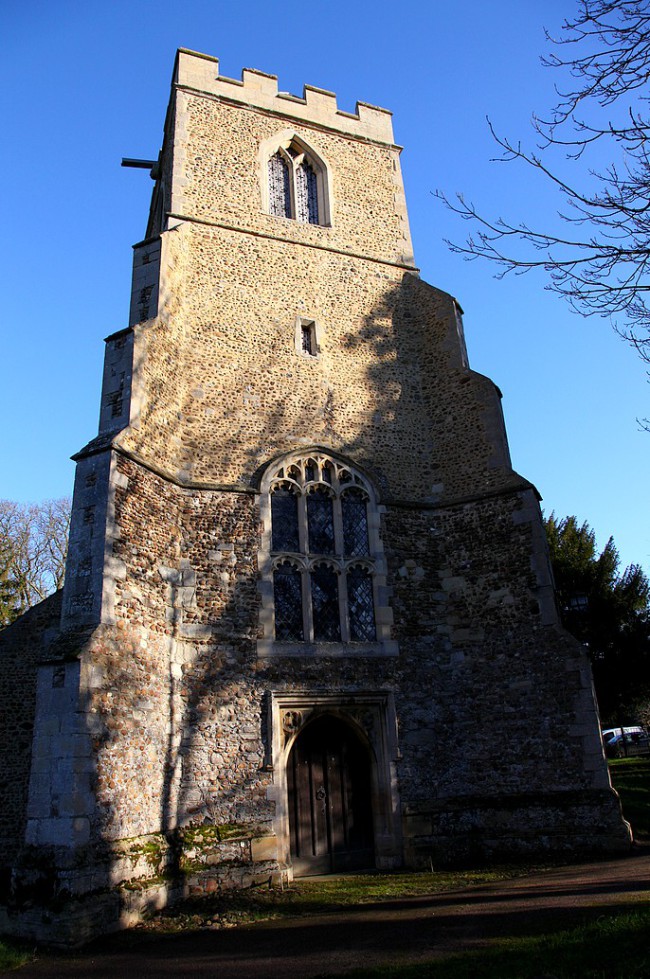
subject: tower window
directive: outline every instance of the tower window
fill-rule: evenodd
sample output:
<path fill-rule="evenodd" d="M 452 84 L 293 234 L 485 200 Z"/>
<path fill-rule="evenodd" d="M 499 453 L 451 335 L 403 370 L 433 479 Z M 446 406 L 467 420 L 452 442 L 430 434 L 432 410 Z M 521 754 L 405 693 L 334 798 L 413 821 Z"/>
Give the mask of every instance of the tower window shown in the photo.
<path fill-rule="evenodd" d="M 296 318 L 295 337 L 296 352 L 302 356 L 318 358 L 320 354 L 320 341 L 322 337 L 322 327 L 313 320 L 300 317 Z"/>
<path fill-rule="evenodd" d="M 363 566 L 352 566 L 347 573 L 348 604 L 350 623 L 351 641 L 368 641 L 375 639 L 375 627 L 371 577 L 367 568 Z"/>
<path fill-rule="evenodd" d="M 267 511 L 270 518 L 269 553 L 266 566 L 269 574 L 269 609 L 272 613 L 269 629 L 275 644 L 316 644 L 320 647 L 375 643 L 377 638 L 376 606 L 378 567 L 383 561 L 377 531 L 372 536 L 369 512 L 375 506 L 373 491 L 362 476 L 350 467 L 319 453 L 295 457 L 276 466 L 268 475 Z"/>
<path fill-rule="evenodd" d="M 303 156 L 301 162 L 296 165 L 295 172 L 296 206 L 296 219 L 305 223 L 320 224 L 319 217 L 317 183 L 316 173 L 307 159 Z"/>
<path fill-rule="evenodd" d="M 311 593 L 311 604 L 313 627 L 313 633 L 315 641 L 336 641 L 341 639 L 341 627 L 337 575 L 335 569 L 325 564 L 321 564 L 314 567 L 310 575 Z"/>
<path fill-rule="evenodd" d="M 325 166 L 314 153 L 309 150 L 298 137 L 294 136 L 279 144 L 275 144 L 274 150 L 266 159 L 266 169 L 265 208 L 271 215 L 291 219 L 303 224 L 324 225 L 329 223 L 327 193 L 327 171 Z"/>
<path fill-rule="evenodd" d="M 269 210 L 271 214 L 288 218 L 292 217 L 291 200 L 290 165 L 279 151 L 269 160 L 268 167 L 269 191 Z"/>
<path fill-rule="evenodd" d="M 301 346 L 302 352 L 313 356 L 315 353 L 314 334 L 313 323 L 301 323 Z"/>
<path fill-rule="evenodd" d="M 300 549 L 298 527 L 298 517 L 297 496 L 288 489 L 279 487 L 272 496 L 272 547 L 274 551 L 298 552 Z"/>
<path fill-rule="evenodd" d="M 290 641 L 303 641 L 303 634 L 301 584 L 301 574 L 297 567 L 286 561 L 278 564 L 273 575 L 273 581 L 275 600 L 275 624 L 276 636 L 280 639 Z"/>

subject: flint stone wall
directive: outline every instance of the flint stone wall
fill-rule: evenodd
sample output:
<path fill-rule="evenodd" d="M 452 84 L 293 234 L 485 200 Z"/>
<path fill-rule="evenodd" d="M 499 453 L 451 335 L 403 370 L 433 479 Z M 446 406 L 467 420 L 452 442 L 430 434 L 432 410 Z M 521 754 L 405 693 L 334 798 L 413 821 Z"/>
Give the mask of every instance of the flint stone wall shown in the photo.
<path fill-rule="evenodd" d="M 95 677 L 90 710 L 95 717 L 97 759 L 98 837 L 116 839 L 209 821 L 216 824 L 254 822 L 271 829 L 274 811 L 269 791 L 274 776 L 264 768 L 269 749 L 265 702 L 269 690 L 390 690 L 394 695 L 400 731 L 399 783 L 404 812 L 431 811 L 455 798 L 489 799 L 526 792 L 533 781 L 543 793 L 609 789 L 597 739 L 593 732 L 590 677 L 578 648 L 555 625 L 547 602 L 545 568 L 532 565 L 534 526 L 526 493 L 489 496 L 478 502 L 424 511 L 396 504 L 387 508 L 382 529 L 400 653 L 399 658 L 282 658 L 257 661 L 259 501 L 255 493 L 190 490 L 173 485 L 126 457 L 116 457 L 121 478 L 115 504 L 118 533 L 113 552 L 126 568 L 115 584 L 115 625 L 95 639 L 91 653 Z"/>
<path fill-rule="evenodd" d="M 57 592 L 28 611 L 14 623 L 0 631 L 0 871 L 3 887 L 7 887 L 9 870 L 23 842 L 25 830 L 27 797 L 32 756 L 32 739 L 36 698 L 36 680 L 38 665 L 47 653 L 48 644 L 56 634 L 61 611 L 61 592 Z"/>

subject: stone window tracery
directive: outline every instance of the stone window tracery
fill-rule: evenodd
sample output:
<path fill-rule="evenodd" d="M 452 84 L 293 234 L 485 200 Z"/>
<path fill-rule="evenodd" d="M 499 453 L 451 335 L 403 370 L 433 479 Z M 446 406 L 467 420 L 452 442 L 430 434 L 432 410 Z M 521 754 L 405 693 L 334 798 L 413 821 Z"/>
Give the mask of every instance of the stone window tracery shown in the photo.
<path fill-rule="evenodd" d="M 302 140 L 294 134 L 272 145 L 272 150 L 266 158 L 265 173 L 265 209 L 271 215 L 292 219 L 302 224 L 325 225 L 329 223 L 329 208 L 327 184 L 327 168 Z"/>
<path fill-rule="evenodd" d="M 297 644 L 324 648 L 324 655 L 349 653 L 352 644 L 360 644 L 368 654 L 393 654 L 397 647 L 389 639 L 389 610 L 383 608 L 380 622 L 377 615 L 378 607 L 386 604 L 385 571 L 379 533 L 379 516 L 374 491 L 366 479 L 352 467 L 319 452 L 291 458 L 270 468 L 263 481 L 262 509 L 269 549 L 262 559 L 265 638 L 260 645 L 265 654 L 283 650 L 285 654 L 298 655 L 301 650 L 287 647 Z"/>

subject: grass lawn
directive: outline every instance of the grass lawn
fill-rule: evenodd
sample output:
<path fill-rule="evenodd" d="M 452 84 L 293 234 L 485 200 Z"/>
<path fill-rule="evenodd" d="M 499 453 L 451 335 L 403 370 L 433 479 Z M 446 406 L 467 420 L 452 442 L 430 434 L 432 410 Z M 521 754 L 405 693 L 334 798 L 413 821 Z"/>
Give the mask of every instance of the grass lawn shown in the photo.
<path fill-rule="evenodd" d="M 594 979 L 646 979 L 650 974 L 650 946 L 648 939 L 650 928 L 650 908 L 646 905 L 636 910 L 628 910 L 604 915 L 596 921 L 563 930 L 540 935 L 499 939 L 492 948 L 484 951 L 450 956 L 440 960 L 415 966 L 356 970 L 345 974 L 350 979 Z"/>
<path fill-rule="evenodd" d="M 532 868 L 517 865 L 475 870 L 416 873 L 378 873 L 315 877 L 297 880 L 283 890 L 260 887 L 219 896 L 198 899 L 164 910 L 137 927 L 141 929 L 167 933 L 213 927 L 227 927 L 252 921 L 296 917 L 340 911 L 346 907 L 430 894 L 525 876 Z"/>
<path fill-rule="evenodd" d="M 4 941 L 0 939 L 0 972 L 9 971 L 23 965 L 34 958 L 34 950 L 15 942 Z"/>

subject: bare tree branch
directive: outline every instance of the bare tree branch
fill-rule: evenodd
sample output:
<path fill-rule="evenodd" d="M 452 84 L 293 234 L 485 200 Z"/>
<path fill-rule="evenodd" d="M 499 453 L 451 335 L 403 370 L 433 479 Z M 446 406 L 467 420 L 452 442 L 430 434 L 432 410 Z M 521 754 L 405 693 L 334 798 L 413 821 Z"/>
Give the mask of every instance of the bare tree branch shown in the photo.
<path fill-rule="evenodd" d="M 539 268 L 548 274 L 548 288 L 562 295 L 577 313 L 610 317 L 617 332 L 634 347 L 645 362 L 650 362 L 650 309 L 646 295 L 650 290 L 650 158 L 649 154 L 650 0 L 578 0 L 577 16 L 564 22 L 560 37 L 545 36 L 554 49 L 541 61 L 565 76 L 565 88 L 556 88 L 558 99 L 548 118 L 534 117 L 534 129 L 539 139 L 536 151 L 530 151 L 489 129 L 501 151 L 498 162 L 517 162 L 536 170 L 556 188 L 562 202 L 556 211 L 568 234 L 559 233 L 557 227 L 537 228 L 501 217 L 488 219 L 460 193 L 452 199 L 442 191 L 435 192 L 457 215 L 476 224 L 477 230 L 462 244 L 447 242 L 452 250 L 468 259 L 485 258 L 499 267 L 498 278 Z M 612 161 L 602 172 L 586 168 L 586 156 L 593 144 L 605 141 L 611 147 Z M 578 168 L 571 183 L 546 161 L 546 154 L 560 147 L 569 166 Z"/>
<path fill-rule="evenodd" d="M 1 569 L 5 580 L 11 583 L 13 605 L 5 614 L 6 621 L 0 621 L 0 626 L 40 601 L 63 585 L 68 541 L 71 501 L 64 499 L 44 501 L 40 504 L 20 504 L 7 500 L 0 500 L 0 552 L 3 558 Z"/>

